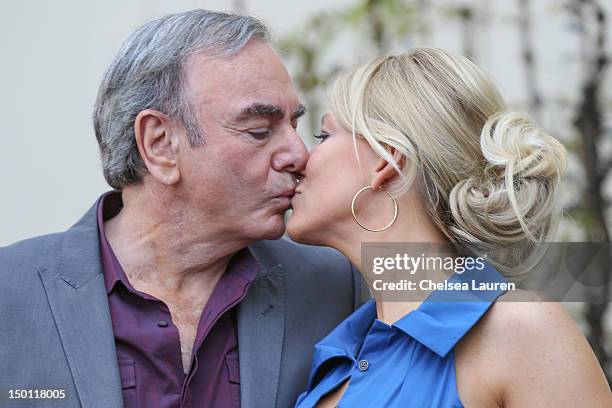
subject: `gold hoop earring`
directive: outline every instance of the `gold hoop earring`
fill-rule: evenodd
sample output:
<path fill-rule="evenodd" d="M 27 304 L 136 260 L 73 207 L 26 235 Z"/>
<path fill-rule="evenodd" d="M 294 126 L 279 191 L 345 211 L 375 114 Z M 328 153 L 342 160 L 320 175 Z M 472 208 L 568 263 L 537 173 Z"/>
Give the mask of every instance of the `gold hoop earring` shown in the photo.
<path fill-rule="evenodd" d="M 358 225 L 368 231 L 373 232 L 379 232 L 388 229 L 395 221 L 397 217 L 398 211 L 397 201 L 393 197 L 388 191 L 384 191 L 392 200 L 394 204 L 394 215 L 392 220 L 384 227 L 377 229 L 372 229 L 365 226 L 358 220 L 354 210 L 356 199 L 363 191 L 374 188 L 371 186 L 366 186 L 359 190 L 354 196 L 351 205 L 351 211 L 354 218 Z"/>

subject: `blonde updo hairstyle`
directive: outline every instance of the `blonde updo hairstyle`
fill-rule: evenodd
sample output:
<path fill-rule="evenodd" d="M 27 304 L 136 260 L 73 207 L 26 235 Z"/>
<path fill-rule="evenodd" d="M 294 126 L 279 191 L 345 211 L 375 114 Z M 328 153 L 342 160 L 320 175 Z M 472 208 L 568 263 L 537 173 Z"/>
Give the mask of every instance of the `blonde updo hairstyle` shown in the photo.
<path fill-rule="evenodd" d="M 332 114 L 356 137 L 363 137 L 380 156 L 395 167 L 400 176 L 386 187 L 393 195 L 399 196 L 410 188 L 416 176 L 422 178 L 423 194 L 430 213 L 436 225 L 450 240 L 462 244 L 487 243 L 498 245 L 527 242 L 532 244 L 551 240 L 560 217 L 556 202 L 558 183 L 567 161 L 564 147 L 521 113 L 508 111 L 500 94 L 491 80 L 467 58 L 434 48 L 414 48 L 404 54 L 377 58 L 340 76 L 332 88 L 330 98 Z M 390 146 L 407 159 L 401 169 L 389 151 Z"/>

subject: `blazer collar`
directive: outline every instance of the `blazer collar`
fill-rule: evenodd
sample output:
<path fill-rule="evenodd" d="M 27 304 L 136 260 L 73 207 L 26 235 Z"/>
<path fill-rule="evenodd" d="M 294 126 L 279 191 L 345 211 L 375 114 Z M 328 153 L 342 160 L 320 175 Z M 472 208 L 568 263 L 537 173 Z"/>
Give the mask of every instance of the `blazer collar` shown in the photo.
<path fill-rule="evenodd" d="M 80 402 L 83 407 L 119 407 L 123 405 L 120 379 L 112 326 L 107 297 L 100 261 L 96 212 L 98 201 L 79 222 L 66 232 L 60 251 L 45 265 L 38 271 L 44 287 L 52 314 L 56 324 Z"/>
<path fill-rule="evenodd" d="M 241 386 L 241 408 L 275 407 L 280 383 L 281 365 L 284 339 L 286 307 L 285 288 L 285 266 L 273 262 L 264 242 L 248 246 L 261 267 L 258 275 L 253 283 L 249 288 L 246 296 L 238 306 L 238 333 L 239 355 Z"/>

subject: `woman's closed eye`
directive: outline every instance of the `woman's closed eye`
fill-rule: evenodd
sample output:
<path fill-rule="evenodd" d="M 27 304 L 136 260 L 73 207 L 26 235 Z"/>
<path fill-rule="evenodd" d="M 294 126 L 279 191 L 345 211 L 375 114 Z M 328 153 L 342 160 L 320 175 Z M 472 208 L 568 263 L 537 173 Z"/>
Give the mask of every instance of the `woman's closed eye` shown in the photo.
<path fill-rule="evenodd" d="M 318 134 L 313 135 L 314 137 L 315 138 L 320 140 L 320 144 L 321 143 L 327 139 L 327 138 L 331 135 L 326 132 L 322 131 L 321 132 L 321 133 L 317 135 Z"/>

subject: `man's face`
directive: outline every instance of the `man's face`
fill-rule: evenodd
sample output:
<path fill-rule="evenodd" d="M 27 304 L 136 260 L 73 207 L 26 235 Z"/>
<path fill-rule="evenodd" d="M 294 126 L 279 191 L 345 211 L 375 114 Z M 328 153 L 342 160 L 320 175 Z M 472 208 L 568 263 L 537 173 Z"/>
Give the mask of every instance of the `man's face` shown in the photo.
<path fill-rule="evenodd" d="M 281 60 L 268 44 L 257 40 L 252 40 L 236 54 L 227 58 L 213 58 L 197 55 L 188 60 L 185 69 L 185 92 L 197 119 L 205 142 L 203 146 L 191 148 L 186 138 L 182 138 L 179 159 L 181 177 L 179 191 L 196 226 L 222 231 L 230 239 L 260 240 L 279 238 L 285 230 L 283 214 L 289 207 L 296 183 L 296 174 L 304 168 L 308 155 L 307 149 L 296 132 L 297 120 L 304 112 L 290 78 Z"/>

